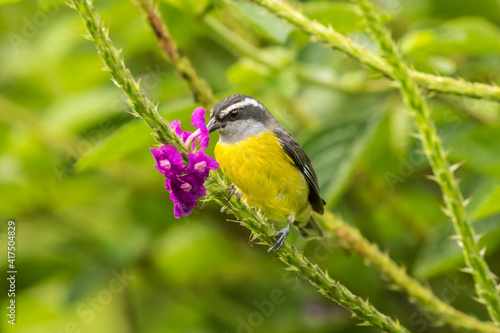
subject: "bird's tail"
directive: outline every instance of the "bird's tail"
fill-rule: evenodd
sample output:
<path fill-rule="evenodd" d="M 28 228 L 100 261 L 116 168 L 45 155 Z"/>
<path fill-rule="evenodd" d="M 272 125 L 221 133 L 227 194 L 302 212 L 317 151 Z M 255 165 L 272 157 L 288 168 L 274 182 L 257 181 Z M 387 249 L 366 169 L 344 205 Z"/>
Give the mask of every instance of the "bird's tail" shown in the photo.
<path fill-rule="evenodd" d="M 302 225 L 298 226 L 298 229 L 303 237 L 307 239 L 315 238 L 319 238 L 323 237 L 323 234 L 321 230 L 312 216 L 310 216 L 310 218 L 308 222 L 304 225 Z"/>

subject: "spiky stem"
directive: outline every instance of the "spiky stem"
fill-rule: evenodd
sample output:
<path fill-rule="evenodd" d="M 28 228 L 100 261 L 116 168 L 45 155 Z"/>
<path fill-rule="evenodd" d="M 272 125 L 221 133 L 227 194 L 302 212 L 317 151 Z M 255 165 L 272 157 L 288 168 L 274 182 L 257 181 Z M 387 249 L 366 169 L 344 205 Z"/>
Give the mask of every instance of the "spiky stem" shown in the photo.
<path fill-rule="evenodd" d="M 332 47 L 351 56 L 375 70 L 382 73 L 388 77 L 395 78 L 394 70 L 386 60 L 354 42 L 336 31 L 331 27 L 327 27 L 306 17 L 302 13 L 285 2 L 280 0 L 252 0 L 294 25 L 302 31 L 310 35 L 316 40 L 323 41 Z M 449 77 L 439 76 L 423 73 L 416 71 L 410 71 L 410 73 L 419 84 L 425 86 L 427 89 L 447 93 L 491 100 L 500 100 L 500 87 L 486 84 L 468 82 L 462 79 L 456 79 Z"/>
<path fill-rule="evenodd" d="M 446 323 L 452 326 L 465 330 L 473 332 L 498 333 L 498 327 L 491 323 L 482 322 L 475 318 L 455 309 L 449 304 L 444 302 L 434 295 L 430 289 L 425 287 L 417 280 L 408 275 L 405 269 L 392 260 L 389 255 L 381 251 L 379 247 L 365 239 L 357 229 L 351 226 L 340 218 L 327 211 L 323 216 L 315 216 L 316 221 L 322 225 L 326 237 L 330 236 L 339 240 L 342 248 L 353 251 L 362 257 L 370 265 L 377 269 L 393 283 L 393 288 L 404 292 L 409 296 L 409 300 L 414 303 L 421 306 L 439 322 Z"/>
<path fill-rule="evenodd" d="M 113 79 L 117 84 L 131 98 L 131 105 L 137 116 L 144 118 L 157 134 L 158 138 L 164 138 L 177 148 L 184 151 L 186 149 L 183 143 L 171 138 L 173 136 L 168 123 L 159 116 L 154 105 L 141 93 L 138 85 L 125 66 L 122 58 L 108 37 L 108 33 L 101 20 L 92 7 L 91 0 L 72 0 L 73 7 L 78 10 L 83 20 L 91 39 L 95 42 L 99 54 L 109 70 Z M 327 297 L 343 306 L 365 323 L 387 332 L 409 332 L 397 322 L 382 314 L 371 305 L 355 295 L 337 281 L 328 276 L 327 272 L 310 262 L 303 254 L 298 252 L 295 247 L 285 244 L 280 251 L 279 258 L 286 265 L 288 270 L 296 271 L 301 276 L 317 287 L 319 291 Z M 206 200 L 214 200 L 228 207 L 226 211 L 236 216 L 241 224 L 251 230 L 254 238 L 259 238 L 263 244 L 269 245 L 275 242 L 271 236 L 275 231 L 266 220 L 264 216 L 252 209 L 244 202 L 234 198 L 228 202 L 226 189 L 227 185 L 218 173 L 212 172 L 206 182 L 207 194 Z M 159 128 L 155 127 L 159 124 L 163 126 Z"/>
<path fill-rule="evenodd" d="M 449 165 L 443 145 L 431 118 L 425 97 L 422 97 L 421 91 L 407 66 L 404 62 L 389 33 L 382 23 L 376 8 L 369 0 L 357 0 L 364 15 L 369 31 L 377 41 L 381 50 L 385 56 L 387 63 L 392 69 L 393 77 L 400 82 L 400 89 L 404 100 L 413 112 L 419 133 L 418 137 L 423 145 L 425 154 L 430 163 L 434 174 L 433 178 L 441 187 L 445 204 L 444 212 L 451 218 L 458 236 L 459 244 L 462 248 L 466 264 L 475 281 L 476 290 L 480 301 L 485 304 L 492 319 L 496 324 L 500 324 L 500 298 L 497 292 L 495 278 L 484 259 L 484 254 L 478 244 L 478 238 L 468 220 L 465 203 L 457 181 L 453 173 L 454 168 Z"/>

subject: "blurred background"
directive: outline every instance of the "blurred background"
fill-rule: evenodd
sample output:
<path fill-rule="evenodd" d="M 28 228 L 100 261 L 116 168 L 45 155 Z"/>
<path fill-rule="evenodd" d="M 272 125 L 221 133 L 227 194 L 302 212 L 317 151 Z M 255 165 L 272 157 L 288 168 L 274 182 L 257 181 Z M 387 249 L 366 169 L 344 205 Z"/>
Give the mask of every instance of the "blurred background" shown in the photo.
<path fill-rule="evenodd" d="M 146 123 L 129 115 L 125 96 L 109 79 L 92 42 L 83 38 L 83 27 L 79 14 L 57 1 L 0 1 L 0 218 L 17 222 L 17 320 L 15 331 L 32 333 L 89 332 L 375 332 L 374 328 L 360 327 L 348 312 L 320 295 L 307 281 L 300 281 L 267 253 L 267 248 L 249 243 L 249 231 L 230 221 L 214 203 L 197 207 L 190 217 L 174 219 L 173 206 L 148 148 L 156 146 Z M 314 163 L 327 206 L 388 252 L 413 275 L 431 286 L 437 296 L 463 311 L 487 320 L 486 310 L 473 299 L 475 293 L 471 277 L 458 271 L 464 264 L 449 221 L 441 211 L 442 201 L 439 187 L 425 177 L 432 173 L 415 138 L 413 120 L 391 82 L 365 69 L 358 62 L 312 39 L 248 1 L 162 0 L 159 6 L 175 40 L 219 99 L 234 93 L 249 94 L 262 102 L 297 137 Z M 419 0 L 379 0 L 386 19 L 406 59 L 420 71 L 488 83 L 500 81 L 500 2 L 495 0 Z M 483 238 L 492 272 L 500 275 L 500 112 L 498 103 L 433 93 L 428 97 L 433 117 L 453 163 L 465 162 L 457 172 L 464 196 L 473 198 L 468 208 L 475 230 L 489 234 Z M 160 54 L 154 37 L 137 7 L 130 1 L 95 1 L 96 10 L 110 28 L 110 38 L 121 48 L 127 65 L 167 120 L 179 119 L 188 126 L 192 110 L 196 107 L 186 86 Z M 384 279 L 358 257 L 340 249 L 333 240 L 304 242 L 294 230 L 289 239 L 335 278 L 383 312 L 399 320 L 413 332 L 452 332 L 450 327 L 432 327 L 434 321 L 397 291 L 391 291 Z M 364 27 L 356 7 L 347 1 L 296 1 L 306 15 L 328 25 L 378 53 L 376 45 L 363 33 Z M 5 318 L 6 292 L 1 291 L 1 331 L 12 329 Z M 6 244 L 6 223 L 2 222 L 0 244 Z M 1 271 L 7 272 L 7 260 L 1 259 Z M 217 140 L 212 136 L 211 150 Z"/>

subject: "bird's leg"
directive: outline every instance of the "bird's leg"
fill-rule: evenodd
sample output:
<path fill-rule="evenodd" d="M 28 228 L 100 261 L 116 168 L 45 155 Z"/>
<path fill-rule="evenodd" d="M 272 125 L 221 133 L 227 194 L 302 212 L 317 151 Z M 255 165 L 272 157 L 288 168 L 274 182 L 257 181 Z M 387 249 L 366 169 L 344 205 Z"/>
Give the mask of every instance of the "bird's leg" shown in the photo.
<path fill-rule="evenodd" d="M 290 231 L 290 227 L 295 218 L 295 214 L 292 214 L 287 217 L 287 226 L 284 228 L 275 233 L 272 237 L 277 237 L 279 236 L 278 240 L 269 248 L 268 252 L 275 251 L 277 253 L 284 243 L 286 238 L 288 235 Z"/>
<path fill-rule="evenodd" d="M 229 197 L 228 195 L 227 201 L 229 202 L 233 195 L 234 195 L 235 193 L 238 198 L 238 200 L 240 200 L 242 196 L 242 193 L 240 192 L 236 192 L 237 189 L 235 184 L 232 184 L 226 188 L 226 190 L 230 190 Z M 221 213 L 223 213 L 226 211 L 227 207 L 228 206 L 223 206 L 221 209 Z"/>
<path fill-rule="evenodd" d="M 242 193 L 240 192 L 236 192 L 237 189 L 235 184 L 232 184 L 226 188 L 226 190 L 230 190 L 229 197 L 228 195 L 227 201 L 229 201 L 235 193 L 237 196 L 239 201 L 241 199 L 242 195 Z"/>

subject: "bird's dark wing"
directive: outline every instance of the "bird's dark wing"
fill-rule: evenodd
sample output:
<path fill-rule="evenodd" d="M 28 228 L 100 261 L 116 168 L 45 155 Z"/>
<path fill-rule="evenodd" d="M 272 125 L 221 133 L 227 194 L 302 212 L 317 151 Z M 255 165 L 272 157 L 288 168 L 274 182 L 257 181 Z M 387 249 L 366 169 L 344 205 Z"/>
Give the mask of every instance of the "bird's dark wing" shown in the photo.
<path fill-rule="evenodd" d="M 282 128 L 273 129 L 274 134 L 278 137 L 283 150 L 291 159 L 296 167 L 304 174 L 309 186 L 309 195 L 308 199 L 311 204 L 314 211 L 320 214 L 323 214 L 325 201 L 321 197 L 317 177 L 310 160 L 296 139 L 289 132 Z"/>

